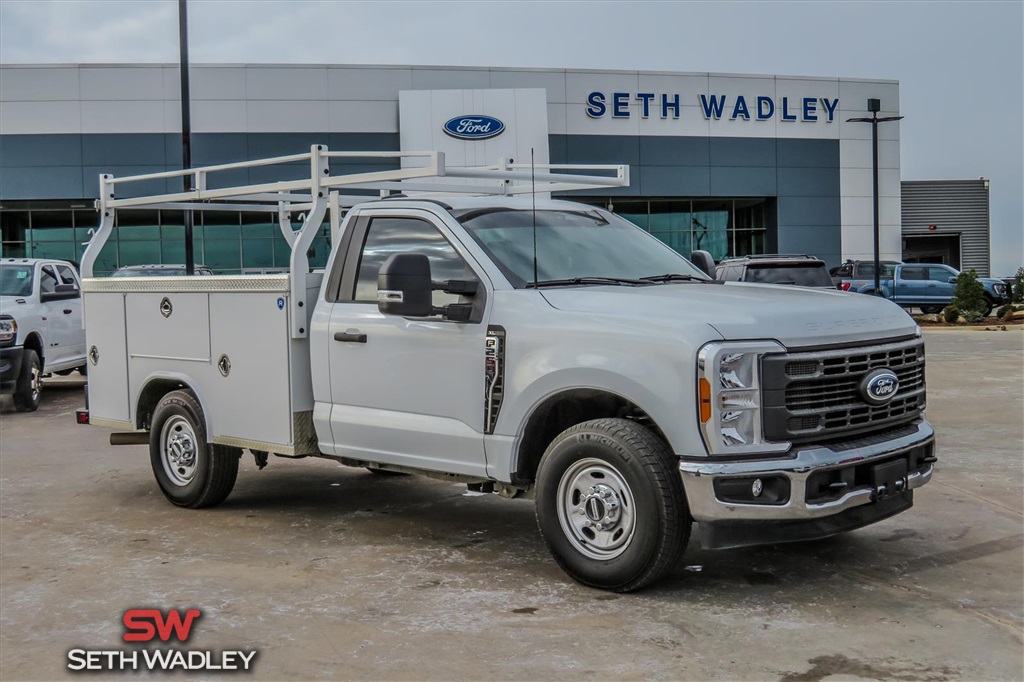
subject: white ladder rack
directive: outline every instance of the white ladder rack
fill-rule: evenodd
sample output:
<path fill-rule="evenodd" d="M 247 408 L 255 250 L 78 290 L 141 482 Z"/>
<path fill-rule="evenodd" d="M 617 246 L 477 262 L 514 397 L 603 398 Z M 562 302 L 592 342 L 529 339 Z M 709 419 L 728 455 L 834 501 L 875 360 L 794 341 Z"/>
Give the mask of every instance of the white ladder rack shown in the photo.
<path fill-rule="evenodd" d="M 108 174 L 99 175 L 100 197 L 95 203 L 101 220 L 82 257 L 81 275 L 91 279 L 96 261 L 113 230 L 117 210 L 144 209 L 265 212 L 277 214 L 281 233 L 290 245 L 290 300 L 293 338 L 305 338 L 306 275 L 310 272 L 307 251 L 329 211 L 332 237 L 338 235 L 343 207 L 379 198 L 394 192 L 507 196 L 629 186 L 629 168 L 625 165 L 518 164 L 503 159 L 496 165 L 477 167 L 447 167 L 442 151 L 396 152 L 382 151 L 332 152 L 324 145 L 313 145 L 308 153 L 116 178 Z M 310 177 L 214 189 L 208 188 L 208 178 L 221 172 L 269 166 L 292 166 L 299 163 L 308 164 Z M 194 190 L 117 199 L 117 187 L 132 183 L 190 177 Z M 416 166 L 390 170 L 331 175 L 330 159 L 419 160 Z M 492 180 L 493 184 L 418 182 L 428 178 Z M 341 195 L 341 190 L 378 191 L 378 195 Z M 292 229 L 291 214 L 303 213 L 301 229 Z"/>

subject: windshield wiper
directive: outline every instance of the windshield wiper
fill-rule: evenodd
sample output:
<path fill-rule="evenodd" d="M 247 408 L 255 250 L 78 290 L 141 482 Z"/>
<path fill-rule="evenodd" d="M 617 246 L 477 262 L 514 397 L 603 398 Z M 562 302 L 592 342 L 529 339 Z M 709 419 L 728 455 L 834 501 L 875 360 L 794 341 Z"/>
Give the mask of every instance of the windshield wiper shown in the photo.
<path fill-rule="evenodd" d="M 541 280 L 537 282 L 526 282 L 525 288 L 539 288 L 551 286 L 594 285 L 609 285 L 607 284 L 621 285 L 625 284 L 632 285 L 640 285 L 648 283 L 642 280 L 612 277 L 598 277 L 591 276 L 587 277 L 581 277 L 561 279 L 555 279 Z"/>
<path fill-rule="evenodd" d="M 660 282 L 683 281 L 691 281 L 708 282 L 713 281 L 706 278 L 687 274 L 669 273 L 669 274 L 640 277 L 640 279 L 646 282 Z"/>

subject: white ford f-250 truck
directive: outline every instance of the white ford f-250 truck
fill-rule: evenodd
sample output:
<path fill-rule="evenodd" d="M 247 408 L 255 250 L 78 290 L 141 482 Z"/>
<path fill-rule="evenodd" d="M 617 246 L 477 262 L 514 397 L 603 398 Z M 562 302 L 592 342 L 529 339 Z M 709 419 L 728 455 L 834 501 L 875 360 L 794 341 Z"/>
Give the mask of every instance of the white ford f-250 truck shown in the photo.
<path fill-rule="evenodd" d="M 40 379 L 43 374 L 68 374 L 75 370 L 86 371 L 85 346 L 86 338 L 82 323 L 82 295 L 78 275 L 70 262 L 50 259 L 9 257 L 0 259 L 0 394 L 11 394 L 16 411 L 33 412 L 39 407 L 42 386 Z"/>
<path fill-rule="evenodd" d="M 100 225 L 82 260 L 90 367 L 89 408 L 78 420 L 131 431 L 111 434 L 111 443 L 148 444 L 156 481 L 171 503 L 192 508 L 216 505 L 230 494 L 244 448 L 265 465 L 268 455 L 326 457 L 373 470 L 419 473 L 514 497 L 533 494 L 541 533 L 560 567 L 581 583 L 621 592 L 641 588 L 677 565 L 696 521 L 704 547 L 717 548 L 824 537 L 875 522 L 911 508 L 914 489 L 931 480 L 935 460 L 933 429 L 925 419 L 924 346 L 914 321 L 891 302 L 839 292 L 770 285 L 717 282 L 655 238 L 603 209 L 537 194 L 628 183 L 627 167 L 526 167 L 505 162 L 489 168 L 446 168 L 441 153 L 345 153 L 314 146 L 309 154 L 129 178 L 101 176 Z M 261 276 L 90 279 L 93 261 L 112 229 L 114 212 L 142 206 L 210 210 L 266 210 L 277 216 L 292 249 L 290 273 Z M 310 163 L 307 179 L 209 190 L 207 178 L 239 166 Z M 194 191 L 153 197 L 117 198 L 116 189 L 133 181 L 193 173 Z M 349 156 L 410 157 L 402 170 L 331 176 L 330 159 Z M 310 272 L 306 252 L 314 235 L 329 214 L 333 247 L 325 272 Z M 341 221 L 344 189 L 424 192 L 355 202 Z M 301 229 L 291 230 L 295 212 L 304 213 Z"/>

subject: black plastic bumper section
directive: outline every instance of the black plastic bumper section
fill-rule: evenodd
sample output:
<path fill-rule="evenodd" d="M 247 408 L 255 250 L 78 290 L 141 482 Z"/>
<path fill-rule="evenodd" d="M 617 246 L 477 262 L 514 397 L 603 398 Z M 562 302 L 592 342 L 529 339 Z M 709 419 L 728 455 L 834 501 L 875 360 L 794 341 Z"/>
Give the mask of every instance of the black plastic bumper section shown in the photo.
<path fill-rule="evenodd" d="M 23 346 L 12 346 L 14 347 L 0 348 L 0 394 L 13 394 L 16 388 L 17 380 L 20 375 L 23 355 Z"/>
<path fill-rule="evenodd" d="M 700 540 L 704 549 L 721 549 L 819 539 L 863 527 L 903 512 L 913 506 L 913 491 L 908 491 L 867 505 L 859 506 L 831 516 L 813 519 L 790 521 L 724 521 L 700 524 Z"/>

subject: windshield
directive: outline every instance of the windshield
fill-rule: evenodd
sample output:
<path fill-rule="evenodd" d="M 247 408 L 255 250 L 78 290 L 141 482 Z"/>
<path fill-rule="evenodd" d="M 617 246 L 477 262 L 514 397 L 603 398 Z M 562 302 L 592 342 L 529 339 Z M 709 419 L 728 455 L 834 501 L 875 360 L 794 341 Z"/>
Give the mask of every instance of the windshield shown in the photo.
<path fill-rule="evenodd" d="M 783 284 L 812 287 L 825 287 L 834 288 L 834 284 L 823 263 L 817 266 L 802 264 L 794 264 L 750 265 L 747 270 L 746 281 L 750 282 Z"/>
<path fill-rule="evenodd" d="M 0 295 L 5 296 L 13 296 L 22 297 L 31 295 L 33 287 L 33 267 L 22 265 L 0 265 Z"/>
<path fill-rule="evenodd" d="M 541 282 L 552 280 L 573 280 L 579 278 L 608 278 L 634 280 L 646 277 L 677 273 L 705 280 L 706 276 L 688 261 L 670 248 L 631 223 L 606 211 L 595 209 L 575 210 L 536 210 L 537 280 Z M 491 257 L 516 288 L 522 288 L 534 281 L 534 211 L 505 208 L 489 208 L 465 212 L 458 217 L 471 236 Z"/>

